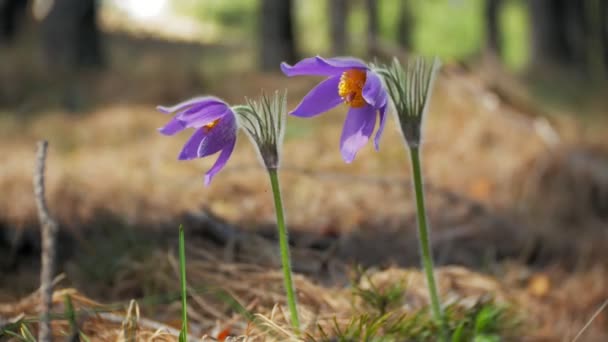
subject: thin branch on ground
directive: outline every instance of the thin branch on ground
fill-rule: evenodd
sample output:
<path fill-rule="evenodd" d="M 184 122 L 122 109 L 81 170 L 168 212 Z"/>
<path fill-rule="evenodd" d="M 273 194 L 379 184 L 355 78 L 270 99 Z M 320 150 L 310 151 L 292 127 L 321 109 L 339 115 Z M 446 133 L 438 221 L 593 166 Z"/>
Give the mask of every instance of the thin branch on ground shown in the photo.
<path fill-rule="evenodd" d="M 39 333 L 39 341 L 46 342 L 52 340 L 52 334 L 50 322 L 50 314 L 52 307 L 53 283 L 53 277 L 55 265 L 56 252 L 55 243 L 58 226 L 56 222 L 49 214 L 45 198 L 45 191 L 44 174 L 48 142 L 43 140 L 38 142 L 36 163 L 33 180 L 35 198 L 38 211 L 38 216 L 41 227 L 42 244 L 41 259 L 41 270 L 40 307 L 41 319 Z"/>

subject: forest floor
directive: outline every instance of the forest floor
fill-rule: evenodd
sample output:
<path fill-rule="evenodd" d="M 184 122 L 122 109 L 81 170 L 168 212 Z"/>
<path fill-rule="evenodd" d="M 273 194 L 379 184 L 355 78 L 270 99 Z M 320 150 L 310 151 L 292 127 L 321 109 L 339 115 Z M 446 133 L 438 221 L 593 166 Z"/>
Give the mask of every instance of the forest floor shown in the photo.
<path fill-rule="evenodd" d="M 60 223 L 59 260 L 62 276 L 57 285 L 56 310 L 62 311 L 63 295 L 70 294 L 77 308 L 92 310 L 98 307 L 104 313 L 81 318 L 82 329 L 89 338 L 100 340 L 124 337 L 135 315 L 141 337 L 150 337 L 157 328 L 179 328 L 179 286 L 176 262 L 177 228 L 182 222 L 186 226 L 189 283 L 192 287 L 191 333 L 198 336 L 254 333 L 240 314 L 213 291 L 195 289 L 222 289 L 250 311 L 266 316 L 265 324 L 288 339 L 279 305 L 284 304 L 273 222 L 273 206 L 268 180 L 248 139 L 241 135 L 231 161 L 207 189 L 202 185 L 203 173 L 213 164 L 213 158 L 179 163 L 176 156 L 188 134 L 167 138 L 155 132 L 169 117 L 154 111 L 157 104 L 169 105 L 196 95 L 213 93 L 235 104 L 266 91 L 288 88 L 290 109 L 318 80 L 314 78 L 287 78 L 278 73 L 263 74 L 246 71 L 252 64 L 249 52 L 234 48 L 169 42 L 111 34 L 107 38 L 109 68 L 103 72 L 78 75 L 69 83 L 23 57 L 26 50 L 16 49 L 0 67 L 0 155 L 0 247 L 1 253 L 0 320 L 36 314 L 36 291 L 39 284 L 39 235 L 32 184 L 36 140 L 47 139 L 50 145 L 47 171 L 49 209 Z M 497 78 L 482 67 L 469 68 L 447 64 L 439 75 L 425 129 L 423 164 L 433 242 L 441 290 L 446 300 L 472 306 L 489 298 L 513 307 L 523 321 L 516 335 L 531 341 L 571 341 L 608 298 L 608 213 L 608 122 L 606 112 L 587 115 L 538 103 L 512 79 Z M 330 326 L 334 316 L 341 325 L 363 307 L 352 290 L 373 285 L 383 289 L 406 282 L 402 305 L 413 313 L 428 301 L 420 274 L 408 157 L 392 116 L 377 152 L 369 145 L 348 165 L 341 161 L 338 145 L 345 109 L 339 108 L 312 120 L 288 117 L 281 176 L 304 326 L 315 334 L 316 324 Z M 593 319 L 579 341 L 608 341 L 606 310 Z M 606 99 L 584 101 L 586 111 L 601 107 Z M 57 320 L 55 332 L 68 331 L 66 321 Z M 136 300 L 141 310 L 127 310 L 130 298 Z M 357 265 L 365 268 L 365 277 L 357 276 Z"/>

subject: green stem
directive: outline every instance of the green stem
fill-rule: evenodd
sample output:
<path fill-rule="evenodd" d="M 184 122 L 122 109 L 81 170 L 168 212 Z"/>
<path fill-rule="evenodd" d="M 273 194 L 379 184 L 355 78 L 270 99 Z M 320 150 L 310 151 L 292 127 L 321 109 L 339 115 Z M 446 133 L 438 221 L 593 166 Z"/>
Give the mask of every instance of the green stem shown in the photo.
<path fill-rule="evenodd" d="M 186 270 L 185 243 L 184 230 L 183 225 L 179 225 L 179 258 L 180 280 L 181 293 L 182 307 L 182 329 L 180 333 L 179 341 L 187 342 L 188 330 L 187 303 L 187 293 Z"/>
<path fill-rule="evenodd" d="M 417 208 L 418 228 L 421 256 L 422 261 L 427 280 L 427 284 L 429 289 L 433 318 L 440 324 L 442 332 L 445 338 L 445 326 L 441 309 L 434 273 L 434 268 L 428 231 L 426 217 L 426 212 L 424 200 L 423 184 L 421 170 L 421 166 L 419 154 L 419 147 L 410 147 L 411 157 L 411 162 L 413 174 L 416 200 Z"/>
<path fill-rule="evenodd" d="M 284 285 L 287 295 L 287 300 L 291 316 L 292 325 L 298 330 L 300 326 L 298 317 L 295 293 L 292 278 L 291 264 L 290 257 L 287 230 L 285 224 L 284 214 L 277 171 L 276 169 L 268 169 L 270 179 L 274 198 L 277 221 L 282 267 L 284 275 Z"/>

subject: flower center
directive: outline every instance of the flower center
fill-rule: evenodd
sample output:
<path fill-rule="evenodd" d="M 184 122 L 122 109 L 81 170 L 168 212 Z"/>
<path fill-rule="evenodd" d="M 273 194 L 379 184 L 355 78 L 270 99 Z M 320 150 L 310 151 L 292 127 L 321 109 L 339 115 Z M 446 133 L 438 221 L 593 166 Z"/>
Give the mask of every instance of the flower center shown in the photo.
<path fill-rule="evenodd" d="M 203 126 L 202 128 L 205 133 L 207 133 L 212 129 L 219 123 L 220 119 L 219 118 L 215 120 L 208 124 Z"/>
<path fill-rule="evenodd" d="M 345 103 L 352 107 L 356 108 L 363 107 L 366 103 L 362 95 L 362 91 L 366 80 L 366 71 L 361 69 L 351 69 L 342 73 L 338 87 L 338 93 Z"/>

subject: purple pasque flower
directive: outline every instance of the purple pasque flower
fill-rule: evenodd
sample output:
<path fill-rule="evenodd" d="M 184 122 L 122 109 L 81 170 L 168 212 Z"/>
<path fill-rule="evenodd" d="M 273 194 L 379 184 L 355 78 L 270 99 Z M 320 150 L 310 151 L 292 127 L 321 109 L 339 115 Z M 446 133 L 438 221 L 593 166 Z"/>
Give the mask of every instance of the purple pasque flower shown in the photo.
<path fill-rule="evenodd" d="M 187 128 L 195 128 L 194 132 L 183 148 L 178 157 L 179 161 L 205 157 L 220 152 L 215 164 L 206 172 L 204 182 L 207 187 L 214 176 L 224 167 L 235 147 L 237 132 L 237 124 L 234 112 L 224 101 L 215 97 L 205 96 L 191 99 L 170 107 L 157 106 L 157 110 L 166 114 L 176 113 L 172 119 L 164 126 L 159 128 L 159 132 L 165 135 L 173 135 Z"/>
<path fill-rule="evenodd" d="M 387 93 L 378 74 L 372 70 L 362 61 L 358 59 L 347 57 L 324 58 L 318 56 L 304 59 L 292 66 L 282 62 L 281 69 L 288 76 L 311 75 L 326 76 L 328 77 L 309 92 L 295 109 L 290 112 L 291 115 L 302 117 L 313 117 L 344 103 L 350 107 L 346 117 L 340 141 L 340 148 L 343 159 L 348 163 L 352 162 L 356 154 L 368 141 L 376 125 L 376 112 L 379 116 L 379 125 L 374 140 L 376 151 L 379 147 L 379 141 L 385 125 L 387 105 Z"/>

